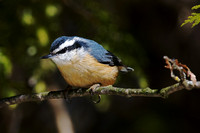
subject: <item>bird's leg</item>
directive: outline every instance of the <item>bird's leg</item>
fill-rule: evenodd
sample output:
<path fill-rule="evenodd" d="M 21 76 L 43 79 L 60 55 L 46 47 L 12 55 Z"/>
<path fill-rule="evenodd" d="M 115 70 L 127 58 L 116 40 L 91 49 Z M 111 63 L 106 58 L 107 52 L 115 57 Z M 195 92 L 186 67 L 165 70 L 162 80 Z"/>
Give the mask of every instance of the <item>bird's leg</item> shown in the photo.
<path fill-rule="evenodd" d="M 100 84 L 96 84 L 92 85 L 89 89 L 90 94 L 93 95 L 94 95 L 95 89 L 99 88 L 100 86 Z M 98 95 L 98 100 L 97 101 L 91 100 L 95 103 L 99 103 L 101 100 L 101 95 Z M 92 97 L 91 98 L 92 100 Z"/>
<path fill-rule="evenodd" d="M 69 90 L 72 89 L 72 86 L 68 85 L 66 88 L 66 89 L 63 90 L 63 96 L 66 101 L 70 103 L 71 103 L 71 100 L 68 96 Z"/>
<path fill-rule="evenodd" d="M 100 86 L 100 84 L 96 84 L 92 85 L 89 89 L 90 94 L 93 95 L 94 95 L 95 89 L 99 88 Z"/>

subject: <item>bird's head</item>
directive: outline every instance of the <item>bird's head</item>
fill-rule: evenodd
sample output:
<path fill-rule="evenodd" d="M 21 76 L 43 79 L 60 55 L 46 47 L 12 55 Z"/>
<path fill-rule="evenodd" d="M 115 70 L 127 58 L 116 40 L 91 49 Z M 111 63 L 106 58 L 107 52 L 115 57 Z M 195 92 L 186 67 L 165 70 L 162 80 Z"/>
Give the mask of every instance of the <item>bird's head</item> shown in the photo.
<path fill-rule="evenodd" d="M 84 55 L 86 46 L 83 41 L 80 44 L 80 38 L 78 37 L 72 37 L 62 36 L 54 40 L 54 41 L 51 45 L 50 52 L 49 54 L 41 57 L 41 59 L 47 59 L 49 58 L 58 65 L 67 64 L 65 63 L 70 63 L 71 60 L 73 60 L 73 58 L 78 56 L 78 58 L 79 58 Z"/>

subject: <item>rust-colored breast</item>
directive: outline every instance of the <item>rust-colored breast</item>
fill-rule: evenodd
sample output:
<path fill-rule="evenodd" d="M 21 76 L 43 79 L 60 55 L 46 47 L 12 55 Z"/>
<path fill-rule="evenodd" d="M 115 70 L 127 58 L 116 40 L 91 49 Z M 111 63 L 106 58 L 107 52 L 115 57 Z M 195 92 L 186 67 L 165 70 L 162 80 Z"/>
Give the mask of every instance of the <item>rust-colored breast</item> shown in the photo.
<path fill-rule="evenodd" d="M 117 75 L 118 75 L 118 70 L 117 66 L 111 66 L 104 64 L 100 63 L 93 57 L 88 54 L 83 57 L 85 58 L 80 59 L 76 57 L 74 57 L 72 61 L 70 63 L 66 63 L 66 65 L 58 66 L 59 69 L 67 83 L 72 86 L 81 87 L 89 87 L 93 85 L 94 84 L 99 83 L 103 86 L 112 85 L 115 83 Z"/>

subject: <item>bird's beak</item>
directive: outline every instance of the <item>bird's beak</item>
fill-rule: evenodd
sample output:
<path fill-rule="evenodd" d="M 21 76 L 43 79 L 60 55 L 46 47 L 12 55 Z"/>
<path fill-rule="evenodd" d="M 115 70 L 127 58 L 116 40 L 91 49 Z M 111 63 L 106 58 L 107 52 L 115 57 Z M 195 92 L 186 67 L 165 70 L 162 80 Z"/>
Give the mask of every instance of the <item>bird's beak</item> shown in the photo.
<path fill-rule="evenodd" d="M 47 59 L 53 57 L 53 55 L 51 54 L 46 55 L 39 58 L 41 59 Z"/>

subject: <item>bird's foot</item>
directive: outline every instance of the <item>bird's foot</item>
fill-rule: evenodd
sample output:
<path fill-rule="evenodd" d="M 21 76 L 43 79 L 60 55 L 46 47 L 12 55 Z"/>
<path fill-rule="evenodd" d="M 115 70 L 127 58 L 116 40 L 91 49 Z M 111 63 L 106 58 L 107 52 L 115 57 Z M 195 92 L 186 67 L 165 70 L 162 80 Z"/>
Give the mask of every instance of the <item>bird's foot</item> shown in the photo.
<path fill-rule="evenodd" d="M 68 96 L 70 88 L 71 90 L 72 88 L 73 87 L 68 85 L 66 89 L 63 90 L 63 96 L 66 102 L 67 101 L 69 103 L 71 103 L 71 100 Z"/>
<path fill-rule="evenodd" d="M 92 85 L 89 89 L 90 94 L 93 95 L 94 95 L 95 89 L 99 88 L 100 86 L 100 84 L 96 84 Z"/>
<path fill-rule="evenodd" d="M 100 86 L 100 84 L 96 84 L 92 85 L 89 89 L 89 91 L 92 97 L 94 95 L 95 89 L 99 88 Z M 91 96 L 91 98 L 94 103 L 99 103 L 101 100 L 101 95 L 98 95 L 98 100 L 94 101 L 92 98 Z"/>

